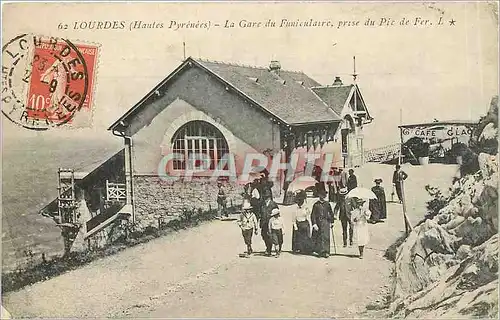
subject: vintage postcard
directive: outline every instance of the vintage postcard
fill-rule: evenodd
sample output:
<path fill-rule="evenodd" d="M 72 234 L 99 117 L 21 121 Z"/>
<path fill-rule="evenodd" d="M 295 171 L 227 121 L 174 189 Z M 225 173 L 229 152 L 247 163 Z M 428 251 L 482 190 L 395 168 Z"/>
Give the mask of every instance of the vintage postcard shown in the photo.
<path fill-rule="evenodd" d="M 381 318 L 498 318 L 498 90 L 499 86 L 498 1 L 423 2 L 355 1 L 332 2 L 201 1 L 195 2 L 2 2 L 2 165 L 1 318 Z"/>

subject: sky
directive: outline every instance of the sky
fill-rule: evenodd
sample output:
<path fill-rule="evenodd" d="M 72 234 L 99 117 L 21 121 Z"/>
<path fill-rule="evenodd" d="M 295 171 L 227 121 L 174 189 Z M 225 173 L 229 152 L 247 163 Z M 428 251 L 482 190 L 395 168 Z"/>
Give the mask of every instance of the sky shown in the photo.
<path fill-rule="evenodd" d="M 115 139 L 106 128 L 131 107 L 180 64 L 183 58 L 183 41 L 187 56 L 212 60 L 259 66 L 267 66 L 271 60 L 279 60 L 283 69 L 302 71 L 322 84 L 331 84 L 337 75 L 346 83 L 352 82 L 353 64 L 352 57 L 356 56 L 357 82 L 374 121 L 365 127 L 365 146 L 370 149 L 399 141 L 398 124 L 431 121 L 436 118 L 442 120 L 476 120 L 487 111 L 492 96 L 498 94 L 498 22 L 496 5 L 483 2 L 475 3 L 366 3 L 241 3 L 237 4 L 215 3 L 128 3 L 4 4 L 2 22 L 3 44 L 21 33 L 30 33 L 67 38 L 74 41 L 100 44 L 100 53 L 95 85 L 93 126 L 89 129 L 71 130 L 52 129 L 46 132 L 34 132 L 20 127 L 3 118 L 2 122 L 4 142 L 21 142 L 25 139 L 70 139 L 74 137 Z M 209 22 L 224 25 L 227 19 L 237 24 L 241 19 L 249 21 L 323 19 L 331 19 L 336 27 L 328 28 L 222 28 L 173 30 L 168 28 L 171 22 Z M 114 21 L 137 22 L 163 24 L 165 28 L 131 30 L 74 30 L 74 22 Z M 362 26 L 368 18 L 378 23 L 383 18 L 399 22 L 403 18 L 410 20 L 410 26 Z M 435 24 L 429 27 L 412 25 L 417 17 L 431 21 Z M 339 21 L 360 21 L 358 26 L 336 28 Z M 59 31 L 58 24 L 68 24 L 68 29 Z M 436 26 L 439 17 L 443 17 L 443 26 Z"/>

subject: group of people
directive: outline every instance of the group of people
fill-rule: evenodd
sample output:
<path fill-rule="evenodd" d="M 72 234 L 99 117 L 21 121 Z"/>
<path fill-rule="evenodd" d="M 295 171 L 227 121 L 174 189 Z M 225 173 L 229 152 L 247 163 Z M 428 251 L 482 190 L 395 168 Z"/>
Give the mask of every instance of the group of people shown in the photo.
<path fill-rule="evenodd" d="M 266 188 L 259 190 L 255 187 L 251 192 L 251 196 L 245 196 L 241 214 L 238 223 L 241 229 L 244 240 L 247 247 L 247 254 L 253 253 L 252 244 L 252 238 L 253 234 L 258 235 L 260 233 L 266 247 L 266 255 L 271 256 L 273 246 L 277 257 L 280 255 L 283 243 L 284 227 L 283 221 L 278 206 L 272 199 L 272 193 L 270 189 Z"/>
<path fill-rule="evenodd" d="M 336 219 L 341 221 L 343 246 L 351 246 L 356 242 L 359 252 L 359 259 L 363 258 L 364 248 L 369 242 L 368 224 L 382 222 L 387 218 L 386 197 L 381 178 L 375 179 L 371 191 L 376 195 L 376 199 L 366 199 L 347 196 L 349 192 L 357 187 L 357 178 L 353 169 L 349 169 L 347 177 L 335 179 L 329 186 L 328 199 L 326 189 L 316 185 L 318 199 L 311 207 L 307 202 L 307 195 L 305 190 L 298 190 L 295 195 L 295 203 L 292 208 L 292 219 L 293 223 L 292 234 L 292 252 L 311 255 L 315 253 L 317 256 L 326 258 L 330 256 L 330 245 L 333 225 Z M 272 199 L 271 185 L 265 180 L 256 180 L 245 189 L 242 212 L 238 221 L 247 248 L 246 255 L 253 254 L 252 241 L 253 235 L 260 234 L 266 247 L 265 255 L 271 256 L 274 250 L 275 257 L 279 257 L 283 246 L 284 225 L 278 205 Z M 408 177 L 398 165 L 393 175 L 393 182 L 400 201 L 402 201 L 402 193 L 401 182 Z M 336 203 L 333 210 L 330 202 Z"/>
<path fill-rule="evenodd" d="M 256 210 L 262 206 L 263 200 L 261 195 L 265 192 L 269 194 L 272 200 L 272 192 L 273 182 L 268 179 L 267 171 L 265 171 L 260 178 L 253 180 L 253 182 L 249 183 L 244 186 L 244 191 L 242 194 L 243 198 L 251 201 L 251 204 Z M 227 207 L 227 196 L 226 191 L 222 183 L 218 181 L 217 185 L 218 189 L 217 196 L 217 202 L 219 215 L 222 216 L 228 217 L 229 213 Z M 258 217 L 260 212 L 260 210 L 259 212 L 255 212 Z"/>

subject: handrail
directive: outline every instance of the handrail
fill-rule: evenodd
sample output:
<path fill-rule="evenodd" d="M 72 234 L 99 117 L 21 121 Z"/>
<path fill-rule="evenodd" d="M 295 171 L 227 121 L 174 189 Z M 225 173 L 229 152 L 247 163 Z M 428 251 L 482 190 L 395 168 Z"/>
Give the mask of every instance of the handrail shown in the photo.
<path fill-rule="evenodd" d="M 381 147 L 368 150 L 365 150 L 365 162 L 385 162 L 399 157 L 400 153 L 401 143 L 395 143 Z"/>

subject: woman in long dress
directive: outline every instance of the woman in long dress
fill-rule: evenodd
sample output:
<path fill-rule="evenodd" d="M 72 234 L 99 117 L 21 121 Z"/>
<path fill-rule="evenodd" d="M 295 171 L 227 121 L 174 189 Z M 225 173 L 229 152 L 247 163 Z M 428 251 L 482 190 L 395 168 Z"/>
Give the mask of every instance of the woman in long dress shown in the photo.
<path fill-rule="evenodd" d="M 293 217 L 292 244 L 292 251 L 295 253 L 308 254 L 312 252 L 312 245 L 311 234 L 312 230 L 311 217 L 311 212 L 310 208 L 306 205 L 306 193 L 304 190 L 300 190 L 295 197 L 296 205 L 294 206 Z"/>
<path fill-rule="evenodd" d="M 319 199 L 313 206 L 311 214 L 311 220 L 313 232 L 312 235 L 312 240 L 315 247 L 314 251 L 321 257 L 328 258 L 330 254 L 330 243 L 331 225 L 334 221 L 333 211 L 330 204 L 326 199 L 326 192 L 320 189 L 318 195 Z"/>
<path fill-rule="evenodd" d="M 363 260 L 364 247 L 369 243 L 369 238 L 368 221 L 371 215 L 370 211 L 365 204 L 367 202 L 363 199 L 356 198 L 355 204 L 356 204 L 351 212 L 351 220 L 353 225 L 354 237 L 359 249 L 359 258 Z"/>
<path fill-rule="evenodd" d="M 386 219 L 386 198 L 384 189 L 381 185 L 382 181 L 381 177 L 374 180 L 376 185 L 372 187 L 371 191 L 377 196 L 377 199 L 369 199 L 369 208 L 372 214 L 369 221 L 372 223 L 383 222 L 383 219 Z"/>

